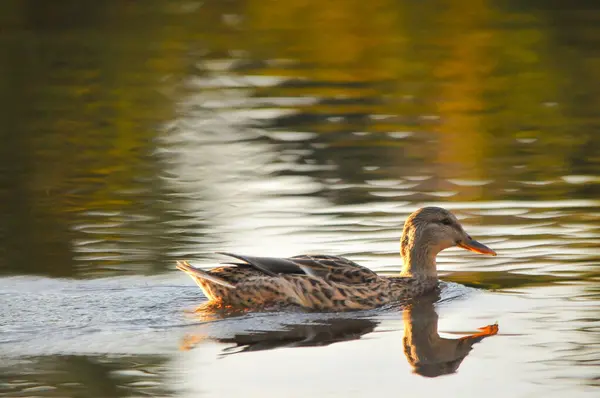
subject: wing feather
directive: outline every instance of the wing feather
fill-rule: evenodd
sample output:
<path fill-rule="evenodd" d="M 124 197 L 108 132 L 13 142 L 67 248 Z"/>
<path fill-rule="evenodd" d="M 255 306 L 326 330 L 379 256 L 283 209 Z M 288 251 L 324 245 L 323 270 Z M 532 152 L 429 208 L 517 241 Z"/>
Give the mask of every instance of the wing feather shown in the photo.
<path fill-rule="evenodd" d="M 259 257 L 221 252 L 221 254 L 235 258 L 244 261 L 250 266 L 270 276 L 277 276 L 281 274 L 304 274 L 335 282 L 350 284 L 360 284 L 369 282 L 378 278 L 377 274 L 369 269 L 359 265 L 343 257 L 324 255 L 302 255 L 289 258 Z"/>

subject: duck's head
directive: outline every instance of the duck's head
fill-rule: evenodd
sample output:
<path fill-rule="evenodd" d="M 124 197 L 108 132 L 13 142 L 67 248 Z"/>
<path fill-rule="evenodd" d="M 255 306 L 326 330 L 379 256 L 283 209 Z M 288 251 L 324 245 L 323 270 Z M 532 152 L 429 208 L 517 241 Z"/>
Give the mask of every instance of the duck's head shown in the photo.
<path fill-rule="evenodd" d="M 495 251 L 471 238 L 453 214 L 447 210 L 439 207 L 425 207 L 416 211 L 409 216 L 405 223 L 401 240 L 401 253 L 404 262 L 403 275 L 412 276 L 437 277 L 435 257 L 438 253 L 447 248 L 457 246 L 477 253 L 495 256 Z"/>

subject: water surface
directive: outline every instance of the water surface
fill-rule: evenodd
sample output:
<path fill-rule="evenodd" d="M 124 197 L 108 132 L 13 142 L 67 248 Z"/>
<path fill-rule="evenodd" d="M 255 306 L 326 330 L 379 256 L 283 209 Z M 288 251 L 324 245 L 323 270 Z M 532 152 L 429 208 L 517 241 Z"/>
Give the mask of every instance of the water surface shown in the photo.
<path fill-rule="evenodd" d="M 573 5 L 536 1 L 395 2 L 235 1 L 149 1 L 138 3 L 115 1 L 3 2 L 0 8 L 0 102 L 2 113 L 0 156 L 0 396 L 117 396 L 305 396 L 427 395 L 528 397 L 597 396 L 600 383 L 599 193 L 600 9 L 591 1 Z M 205 300 L 189 278 L 173 269 L 176 258 L 207 268 L 222 260 L 214 251 L 290 256 L 306 252 L 342 255 L 385 274 L 400 271 L 399 239 L 404 219 L 422 205 L 439 205 L 454 211 L 470 234 L 499 252 L 493 259 L 451 248 L 440 255 L 437 262 L 444 283 L 440 297 L 412 305 L 350 314 L 265 313 L 230 316 L 192 311 Z M 467 347 L 458 340 L 496 322 L 500 333 Z M 430 358 L 429 364 L 415 364 L 415 352 Z M 430 334 L 434 344 L 409 337 Z"/>

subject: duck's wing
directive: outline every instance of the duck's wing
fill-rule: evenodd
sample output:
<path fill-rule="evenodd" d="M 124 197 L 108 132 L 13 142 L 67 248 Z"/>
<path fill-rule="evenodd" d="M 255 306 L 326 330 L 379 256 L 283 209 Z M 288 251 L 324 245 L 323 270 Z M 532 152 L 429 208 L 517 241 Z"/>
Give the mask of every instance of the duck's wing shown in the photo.
<path fill-rule="evenodd" d="M 369 269 L 343 257 L 338 256 L 320 255 L 299 255 L 289 259 L 298 264 L 306 274 L 318 277 L 335 282 L 349 284 L 361 284 L 370 282 L 380 277 L 376 273 Z"/>
<path fill-rule="evenodd" d="M 366 283 L 378 278 L 377 274 L 365 267 L 359 265 L 343 257 L 323 255 L 301 255 L 289 258 L 258 257 L 228 253 L 220 253 L 243 261 L 247 264 L 271 276 L 276 276 L 280 274 L 304 274 L 340 283 L 355 284 Z"/>
<path fill-rule="evenodd" d="M 289 259 L 284 258 L 266 257 L 259 257 L 222 252 L 217 252 L 220 254 L 232 257 L 245 262 L 245 265 L 249 265 L 271 276 L 276 276 L 280 274 L 303 274 L 304 272 L 298 265 Z M 234 264 L 238 266 L 243 264 Z"/>

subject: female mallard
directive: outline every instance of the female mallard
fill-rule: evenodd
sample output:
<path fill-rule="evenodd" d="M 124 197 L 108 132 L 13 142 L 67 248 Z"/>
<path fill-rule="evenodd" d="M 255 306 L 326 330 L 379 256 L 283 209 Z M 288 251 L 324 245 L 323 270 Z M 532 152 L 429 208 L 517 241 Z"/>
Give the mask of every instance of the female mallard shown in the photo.
<path fill-rule="evenodd" d="M 249 308 L 261 308 L 272 306 L 295 305 L 306 309 L 336 311 L 370 309 L 389 303 L 422 295 L 435 289 L 437 285 L 436 255 L 444 249 L 456 246 L 482 254 L 497 255 L 493 250 L 474 240 L 465 232 L 455 216 L 447 210 L 437 207 L 425 207 L 416 211 L 409 216 L 405 223 L 401 240 L 401 254 L 403 258 L 403 269 L 399 277 L 384 277 L 343 257 L 323 255 L 303 255 L 287 258 L 256 257 L 226 253 L 220 253 L 242 261 L 207 271 L 194 268 L 184 261 L 178 262 L 177 268 L 185 272 L 193 278 L 210 300 L 226 306 Z"/>

